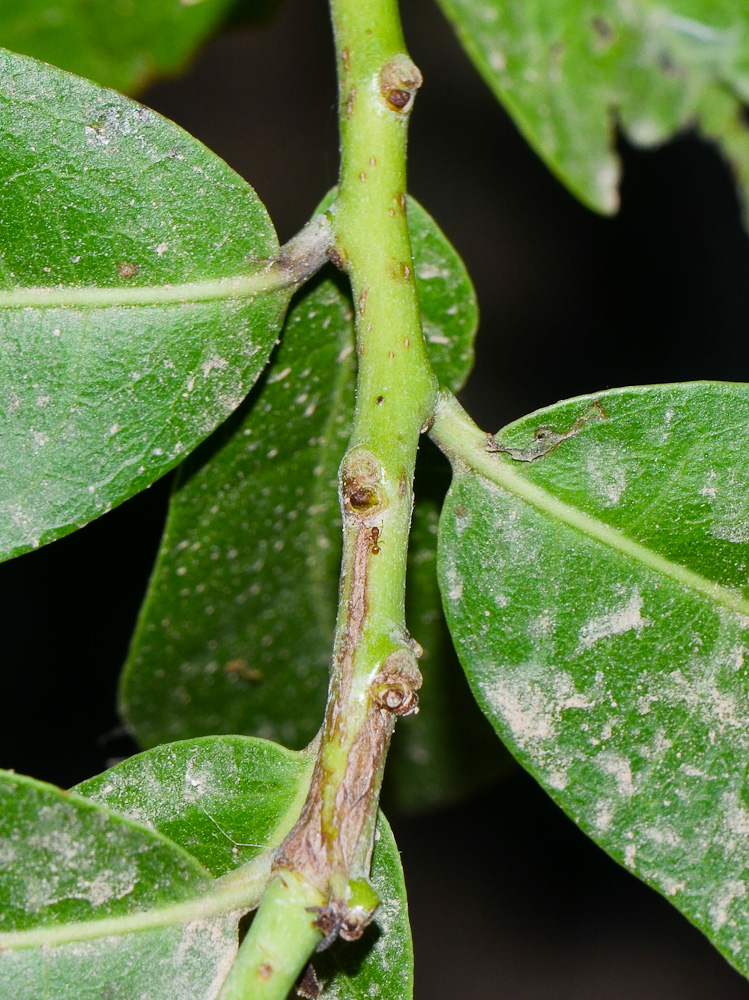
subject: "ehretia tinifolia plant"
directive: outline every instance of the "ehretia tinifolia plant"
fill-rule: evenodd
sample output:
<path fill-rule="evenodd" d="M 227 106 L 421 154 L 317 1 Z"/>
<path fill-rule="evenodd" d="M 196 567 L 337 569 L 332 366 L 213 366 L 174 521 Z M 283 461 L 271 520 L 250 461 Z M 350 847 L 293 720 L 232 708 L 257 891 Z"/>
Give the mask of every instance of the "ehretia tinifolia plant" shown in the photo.
<path fill-rule="evenodd" d="M 743 384 L 697 382 L 608 389 L 554 404 L 493 433 L 478 428 L 455 398 L 471 368 L 478 313 L 469 276 L 435 220 L 406 192 L 406 131 L 423 78 L 405 46 L 396 0 L 329 0 L 339 84 L 340 173 L 303 229 L 282 247 L 255 191 L 223 162 L 177 126 L 128 97 L 147 79 L 177 70 L 207 36 L 239 13 L 233 1 L 14 0 L 0 9 L 0 546 L 6 560 L 70 534 L 177 468 L 166 529 L 121 680 L 121 715 L 144 751 L 67 791 L 9 771 L 0 774 L 0 996 L 9 1000 L 282 1000 L 289 996 L 402 1000 L 412 995 L 412 952 L 400 855 L 378 803 L 391 735 L 402 718 L 403 737 L 393 752 L 391 801 L 424 807 L 460 797 L 498 767 L 479 708 L 511 753 L 595 842 L 695 923 L 739 971 L 749 977 L 749 801 L 747 797 L 749 601 L 749 394 Z M 584 203 L 603 213 L 618 207 L 614 124 L 635 145 L 652 147 L 689 125 L 718 145 L 743 186 L 749 175 L 749 139 L 741 104 L 749 98 L 749 16 L 739 0 L 568 4 L 534 0 L 439 0 L 468 54 L 539 155 Z M 439 483 L 450 467 L 453 480 L 440 514 Z M 458 688 L 456 651 L 475 700 Z M 415 470 L 422 434 L 442 449 L 424 450 Z"/>

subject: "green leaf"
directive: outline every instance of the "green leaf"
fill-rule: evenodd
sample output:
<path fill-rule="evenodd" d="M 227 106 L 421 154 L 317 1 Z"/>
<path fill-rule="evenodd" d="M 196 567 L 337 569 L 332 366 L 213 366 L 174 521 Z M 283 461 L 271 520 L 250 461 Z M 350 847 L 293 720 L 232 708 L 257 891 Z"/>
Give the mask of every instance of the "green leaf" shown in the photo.
<path fill-rule="evenodd" d="M 293 826 L 306 795 L 314 759 L 314 753 L 296 753 L 269 741 L 237 736 L 221 736 L 164 745 L 132 757 L 109 770 L 78 785 L 74 792 L 160 832 L 187 850 L 217 878 L 253 859 L 270 847 L 277 846 Z"/>
<path fill-rule="evenodd" d="M 214 155 L 172 123 L 120 95 L 27 58 L 0 52 L 0 416 L 0 558 L 8 558 L 69 533 L 141 490 L 178 463 L 241 402 L 268 359 L 288 300 L 288 290 L 257 294 L 268 284 L 260 263 L 278 255 L 278 243 L 268 216 L 252 189 Z"/>
<path fill-rule="evenodd" d="M 165 536 L 123 677 L 120 702 L 127 724 L 144 745 L 215 732 L 246 732 L 300 747 L 312 738 L 322 720 L 336 608 L 341 537 L 336 474 L 347 443 L 354 396 L 353 326 L 350 302 L 333 280 L 325 280 L 301 293 L 288 316 L 281 345 L 267 376 L 234 420 L 225 426 L 183 467 L 175 487 Z M 415 272 L 423 307 L 425 334 L 440 378 L 457 389 L 470 370 L 477 313 L 471 285 L 458 256 L 423 209 L 409 201 L 409 219 L 415 247 Z M 424 713 L 404 724 L 401 776 L 420 795 L 452 797 L 452 778 L 436 773 L 445 763 L 440 730 Z M 454 664 L 439 615 L 424 640 L 429 645 L 425 688 L 447 689 L 434 700 L 449 698 L 456 682 L 444 679 Z M 421 532 L 412 559 L 411 589 L 435 594 L 433 533 Z M 463 766 L 453 767 L 458 784 L 472 781 Z M 470 736 L 452 743 L 474 745 Z M 427 516 L 417 505 L 417 522 Z"/>
<path fill-rule="evenodd" d="M 698 383 L 616 390 L 564 402 L 514 422 L 495 437 L 507 453 L 491 454 L 479 432 L 459 429 L 445 446 L 456 454 L 455 477 L 441 520 L 439 573 L 448 622 L 477 700 L 511 751 L 573 819 L 610 854 L 659 891 L 700 927 L 739 970 L 748 975 L 749 900 L 745 875 L 749 865 L 747 763 L 749 748 L 749 498 L 745 487 L 749 473 L 749 388 L 741 384 Z"/>
<path fill-rule="evenodd" d="M 190 741 L 159 747 L 128 759 L 111 770 L 78 786 L 75 791 L 166 834 L 204 863 L 216 875 L 221 875 L 254 858 L 262 847 L 279 843 L 294 821 L 305 797 L 315 753 L 294 753 L 264 740 L 228 736 Z M 355 945 L 339 943 L 313 961 L 318 976 L 326 988 L 325 997 L 353 1000 L 375 995 L 375 983 L 380 983 L 379 997 L 398 999 L 411 997 L 413 956 L 404 881 L 398 852 L 388 823 L 380 816 L 373 858 L 372 882 L 382 902 L 374 924 Z"/>
<path fill-rule="evenodd" d="M 419 715 L 396 727 L 388 759 L 383 800 L 387 812 L 413 813 L 427 808 L 450 803 L 485 785 L 512 766 L 512 760 L 495 738 L 491 727 L 478 711 L 459 665 L 442 611 L 436 568 L 436 542 L 440 511 L 449 482 L 449 468 L 428 439 L 421 446 L 415 488 L 418 499 L 415 505 L 409 551 L 409 573 L 406 599 L 408 628 L 417 637 L 424 650 L 419 665 L 425 681 L 419 692 Z"/>
<path fill-rule="evenodd" d="M 80 1000 L 213 1000 L 236 954 L 238 915 L 255 905 L 269 871 L 270 854 L 257 858 L 262 848 L 278 845 L 293 824 L 306 795 L 314 754 L 296 754 L 268 742 L 241 737 L 223 737 L 161 747 L 132 758 L 67 792 L 7 772 L 0 775 L 0 995 L 17 1000 L 56 1000 L 65 994 Z M 337 944 L 320 963 L 319 972 L 331 984 L 329 996 L 358 1000 L 378 981 L 396 984 L 382 996 L 411 996 L 412 952 L 404 884 L 398 852 L 387 823 L 381 816 L 371 879 L 383 903 L 375 925 L 351 952 Z"/>
<path fill-rule="evenodd" d="M 3 0 L 0 16 L 0 46 L 32 56 L 119 90 L 133 92 L 158 76 L 175 74 L 180 70 L 200 45 L 233 11 L 236 0 L 131 0 L 127 3 L 113 3 L 109 0 Z"/>
<path fill-rule="evenodd" d="M 749 101 L 749 11 L 743 0 L 666 0 L 657 4 L 644 0 L 624 4 L 611 0 L 582 3 L 547 0 L 439 0 L 474 63 L 534 148 L 578 197 L 597 211 L 614 212 L 618 204 L 619 161 L 614 150 L 614 122 L 634 144 L 651 148 L 696 123 L 703 133 L 718 142 L 735 167 L 746 196 L 749 191 L 749 133 L 742 117 L 742 103 Z"/>
<path fill-rule="evenodd" d="M 214 886 L 208 872 L 188 854 L 162 836 L 75 795 L 14 774 L 0 774 L 0 995 L 17 1000 L 55 1000 L 65 994 L 80 1000 L 99 1000 L 104 996 L 158 1000 L 208 1000 L 215 995 L 215 984 L 223 979 L 236 951 L 236 914 L 204 912 L 200 899 Z"/>
<path fill-rule="evenodd" d="M 305 292 L 289 313 L 280 349 L 263 381 L 243 407 L 181 470 L 174 490 L 164 539 L 122 680 L 121 705 L 124 719 L 143 745 L 208 733 L 245 732 L 300 747 L 310 740 L 321 724 L 335 610 L 338 516 L 335 500 L 337 465 L 347 437 L 346 417 L 352 403 L 353 381 L 349 302 L 329 280 Z"/>

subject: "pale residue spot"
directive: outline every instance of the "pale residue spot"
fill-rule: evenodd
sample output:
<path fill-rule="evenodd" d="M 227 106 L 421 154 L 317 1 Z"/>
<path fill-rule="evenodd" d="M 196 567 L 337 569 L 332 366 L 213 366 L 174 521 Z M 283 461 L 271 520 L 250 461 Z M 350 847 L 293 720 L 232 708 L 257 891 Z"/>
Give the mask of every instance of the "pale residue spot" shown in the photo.
<path fill-rule="evenodd" d="M 733 519 L 727 523 L 713 523 L 711 526 L 711 534 L 716 538 L 720 540 L 739 544 L 743 544 L 749 542 L 749 522 L 743 519 L 743 511 L 737 506 L 736 512 Z"/>
<path fill-rule="evenodd" d="M 548 639 L 553 635 L 555 624 L 554 618 L 549 610 L 545 609 L 542 613 L 529 623 L 529 634 L 536 639 Z"/>
<path fill-rule="evenodd" d="M 223 371 L 228 367 L 229 363 L 226 359 L 213 355 L 206 359 L 201 366 L 204 377 L 208 377 L 213 370 Z"/>
<path fill-rule="evenodd" d="M 661 124 L 655 119 L 647 116 L 632 119 L 627 125 L 627 135 L 635 145 L 646 147 L 650 147 L 664 140 L 664 130 Z"/>
<path fill-rule="evenodd" d="M 418 267 L 416 271 L 417 277 L 423 280 L 432 280 L 439 277 L 441 272 L 439 267 L 433 263 L 424 263 Z"/>
<path fill-rule="evenodd" d="M 614 804 L 611 800 L 605 799 L 599 801 L 596 805 L 594 820 L 595 827 L 601 832 L 605 831 L 610 827 L 614 817 Z"/>
<path fill-rule="evenodd" d="M 618 753 L 606 750 L 598 754 L 595 758 L 595 762 L 603 772 L 613 777 L 619 794 L 625 797 L 630 797 L 636 792 L 630 762 Z"/>
<path fill-rule="evenodd" d="M 710 525 L 710 532 L 714 538 L 736 544 L 743 544 L 749 542 L 749 522 L 745 515 L 745 484 L 739 473 L 731 471 L 719 482 L 716 472 L 711 469 L 706 484 L 698 492 L 707 498 L 712 518 Z"/>
<path fill-rule="evenodd" d="M 642 837 L 662 848 L 666 846 L 672 848 L 678 847 L 682 841 L 682 836 L 668 824 L 646 824 L 639 827 L 639 832 Z"/>
<path fill-rule="evenodd" d="M 709 918 L 713 931 L 718 931 L 728 920 L 730 906 L 738 899 L 744 899 L 746 895 L 746 884 L 740 880 L 729 881 L 722 887 L 715 900 L 708 908 Z"/>
<path fill-rule="evenodd" d="M 584 649 L 590 648 L 600 640 L 631 631 L 639 632 L 651 622 L 641 616 L 643 601 L 638 591 L 634 590 L 626 606 L 592 619 L 581 628 L 579 635 L 580 646 Z"/>
<path fill-rule="evenodd" d="M 497 72 L 503 72 L 506 68 L 506 58 L 503 52 L 499 49 L 495 49 L 490 52 L 488 57 L 491 68 Z"/>
<path fill-rule="evenodd" d="M 592 179 L 598 195 L 601 206 L 606 211 L 613 214 L 618 210 L 620 201 L 618 189 L 620 178 L 620 168 L 616 160 L 611 156 L 601 161 L 593 173 Z"/>
<path fill-rule="evenodd" d="M 447 568 L 446 575 L 448 590 L 448 599 L 453 602 L 457 602 L 461 600 L 463 595 L 463 581 L 456 566 L 452 565 Z"/>
<path fill-rule="evenodd" d="M 625 470 L 621 467 L 613 464 L 614 455 L 600 447 L 591 446 L 586 462 L 586 467 L 592 486 L 602 499 L 605 506 L 617 506 L 627 485 Z"/>
<path fill-rule="evenodd" d="M 559 771 L 551 771 L 547 777 L 547 784 L 555 790 L 562 791 L 567 787 L 568 779 L 566 773 Z"/>
<path fill-rule="evenodd" d="M 518 746 L 530 752 L 545 771 L 546 781 L 550 787 L 560 790 L 566 787 L 570 769 L 575 759 L 575 752 L 558 739 L 564 711 L 593 709 L 596 703 L 577 690 L 572 676 L 562 669 L 535 664 L 523 664 L 518 666 L 504 668 L 500 681 L 481 683 L 481 688 L 494 713 L 502 717 L 509 728 Z"/>
<path fill-rule="evenodd" d="M 292 370 L 291 367 L 287 366 L 281 372 L 270 375 L 267 380 L 267 384 L 271 384 L 282 381 L 284 379 L 290 374 Z"/>
<path fill-rule="evenodd" d="M 662 891 L 668 896 L 672 897 L 683 891 L 686 887 L 686 881 L 679 881 L 667 875 L 662 874 L 658 876 L 658 882 Z"/>
<path fill-rule="evenodd" d="M 635 844 L 628 844 L 625 849 L 625 854 L 624 861 L 625 865 L 631 869 L 635 869 L 635 860 L 637 849 Z"/>

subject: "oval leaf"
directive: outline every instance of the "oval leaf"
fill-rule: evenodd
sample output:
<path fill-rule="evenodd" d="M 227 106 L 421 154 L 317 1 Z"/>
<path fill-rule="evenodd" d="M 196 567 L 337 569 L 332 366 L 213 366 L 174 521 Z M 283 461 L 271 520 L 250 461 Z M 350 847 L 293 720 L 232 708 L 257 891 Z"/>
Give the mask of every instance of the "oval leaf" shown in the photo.
<path fill-rule="evenodd" d="M 214 884 L 207 871 L 177 845 L 158 834 L 75 795 L 14 774 L 0 774 L 0 995 L 17 1000 L 53 1000 L 66 993 L 80 1000 L 100 1000 L 116 984 L 118 998 L 176 1000 L 181 997 L 211 1000 L 237 952 L 236 915 L 202 913 L 199 900 Z"/>
<path fill-rule="evenodd" d="M 614 121 L 621 125 L 628 138 L 637 145 L 654 146 L 697 122 L 702 131 L 719 142 L 736 167 L 745 195 L 749 192 L 749 133 L 742 117 L 742 103 L 749 101 L 749 8 L 738 0 L 718 4 L 707 0 L 666 0 L 656 5 L 639 0 L 626 4 L 604 0 L 593 5 L 543 0 L 481 0 L 439 0 L 472 60 L 535 149 L 577 196 L 597 211 L 612 212 L 618 205 L 619 161 L 614 150 Z"/>
<path fill-rule="evenodd" d="M 3 0 L 0 16 L 0 44 L 9 49 L 32 56 L 119 90 L 133 92 L 158 76 L 174 74 L 180 70 L 198 46 L 232 11 L 236 0 L 179 3 L 174 0 L 131 0 L 127 3 L 113 3 L 108 0 Z"/>
<path fill-rule="evenodd" d="M 286 289 L 260 295 L 262 262 L 279 254 L 274 229 L 254 192 L 225 164 L 172 123 L 117 94 L 27 58 L 0 52 L 0 347 L 0 559 L 15 555 L 71 532 L 150 484 L 179 462 L 240 403 L 267 361 L 289 296 Z"/>
<path fill-rule="evenodd" d="M 741 971 L 748 974 L 749 897 L 745 878 L 749 863 L 747 765 L 749 722 L 749 500 L 747 496 L 749 387 L 738 385 L 698 383 L 616 390 L 560 403 L 509 426 L 495 438 L 505 453 L 490 453 L 477 431 L 455 467 L 455 478 L 441 520 L 439 577 L 450 629 L 477 700 L 509 748 L 574 820 L 616 859 L 665 895 L 696 924 Z"/>
<path fill-rule="evenodd" d="M 182 470 L 173 495 L 166 533 L 122 680 L 121 704 L 126 723 L 145 745 L 183 737 L 226 731 L 251 733 L 300 747 L 312 738 L 322 719 L 337 600 L 341 537 L 336 474 L 347 444 L 354 397 L 353 323 L 349 299 L 329 279 L 304 291 L 289 314 L 280 347 L 267 376 L 243 408 Z M 457 389 L 470 371 L 477 314 L 472 288 L 460 259 L 426 212 L 410 200 L 409 217 L 426 339 L 440 378 Z M 401 726 L 398 802 L 450 797 L 475 778 L 462 764 L 475 739 L 464 732 L 451 740 L 446 727 L 425 712 Z M 451 648 L 438 615 L 422 633 L 423 617 L 414 609 L 413 632 L 427 647 L 425 701 L 453 701 L 456 718 L 465 712 L 467 733 L 483 724 L 456 678 Z M 424 531 L 412 550 L 410 590 L 434 593 L 435 534 Z M 456 764 L 444 773 L 445 741 L 455 748 Z"/>
<path fill-rule="evenodd" d="M 225 736 L 163 746 L 128 759 L 111 770 L 76 787 L 75 791 L 165 833 L 205 863 L 217 876 L 225 873 L 255 857 L 261 849 L 279 844 L 298 816 L 309 784 L 315 752 L 295 753 L 263 740 Z M 325 997 L 353 1000 L 376 995 L 389 1000 L 408 1000 L 413 991 L 413 954 L 404 881 L 399 854 L 389 826 L 381 814 L 372 863 L 371 880 L 382 902 L 374 925 L 353 945 L 340 942 L 313 960 L 316 973 L 325 987 Z"/>
<path fill-rule="evenodd" d="M 238 916 L 256 903 L 269 869 L 269 853 L 264 868 L 253 873 L 244 864 L 283 839 L 298 815 L 308 787 L 314 753 L 296 754 L 264 741 L 240 737 L 223 737 L 165 746 L 137 756 L 67 792 L 12 774 L 0 773 L 0 993 L 15 1000 L 56 1000 L 63 994 L 86 1000 L 116 995 L 119 1000 L 214 1000 L 236 954 Z M 380 816 L 371 879 L 382 901 L 376 923 L 355 947 L 336 945 L 316 966 L 332 997 L 357 1000 L 380 982 L 384 998 L 411 997 L 412 952 L 404 884 L 398 852 L 386 821 Z M 233 879 L 215 880 L 197 859 L 204 861 L 215 877 L 238 869 Z"/>

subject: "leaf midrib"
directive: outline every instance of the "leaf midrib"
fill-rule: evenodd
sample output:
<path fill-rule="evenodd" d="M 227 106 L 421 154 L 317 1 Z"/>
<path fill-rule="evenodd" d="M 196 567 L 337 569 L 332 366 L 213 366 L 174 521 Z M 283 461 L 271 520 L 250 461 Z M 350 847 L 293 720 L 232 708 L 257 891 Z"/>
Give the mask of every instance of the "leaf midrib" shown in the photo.
<path fill-rule="evenodd" d="M 470 465 L 486 479 L 522 499 L 534 507 L 591 538 L 668 577 L 683 586 L 711 599 L 730 610 L 749 616 L 749 601 L 727 588 L 657 553 L 596 518 L 561 500 L 543 488 L 527 480 L 513 469 L 506 460 L 477 448 L 470 460 Z"/>
<path fill-rule="evenodd" d="M 106 308 L 116 306 L 138 306 L 180 304 L 245 298 L 250 299 L 261 293 L 274 291 L 290 285 L 289 277 L 270 262 L 262 270 L 249 274 L 186 283 L 123 287 L 101 287 L 93 286 L 50 288 L 36 287 L 20 287 L 8 290 L 0 290 L 0 309 L 51 308 L 77 307 L 82 308 Z"/>
<path fill-rule="evenodd" d="M 4 950 L 14 950 L 33 947 L 54 946 L 104 937 L 117 936 L 160 927 L 179 925 L 203 919 L 250 910 L 256 904 L 267 881 L 271 860 L 270 854 L 265 854 L 215 883 L 207 892 L 186 901 L 119 916 L 34 928 L 29 930 L 0 933 L 0 957 Z"/>
<path fill-rule="evenodd" d="M 727 609 L 749 617 L 749 599 L 651 550 L 601 521 L 552 495 L 549 491 L 527 480 L 514 469 L 510 460 L 487 450 L 487 435 L 474 424 L 451 393 L 443 390 L 436 410 L 434 422 L 430 435 L 450 458 L 456 479 L 472 470 L 493 484 L 508 491 L 542 512 L 548 514 L 584 535 L 671 579 L 680 585 L 712 600 Z"/>

